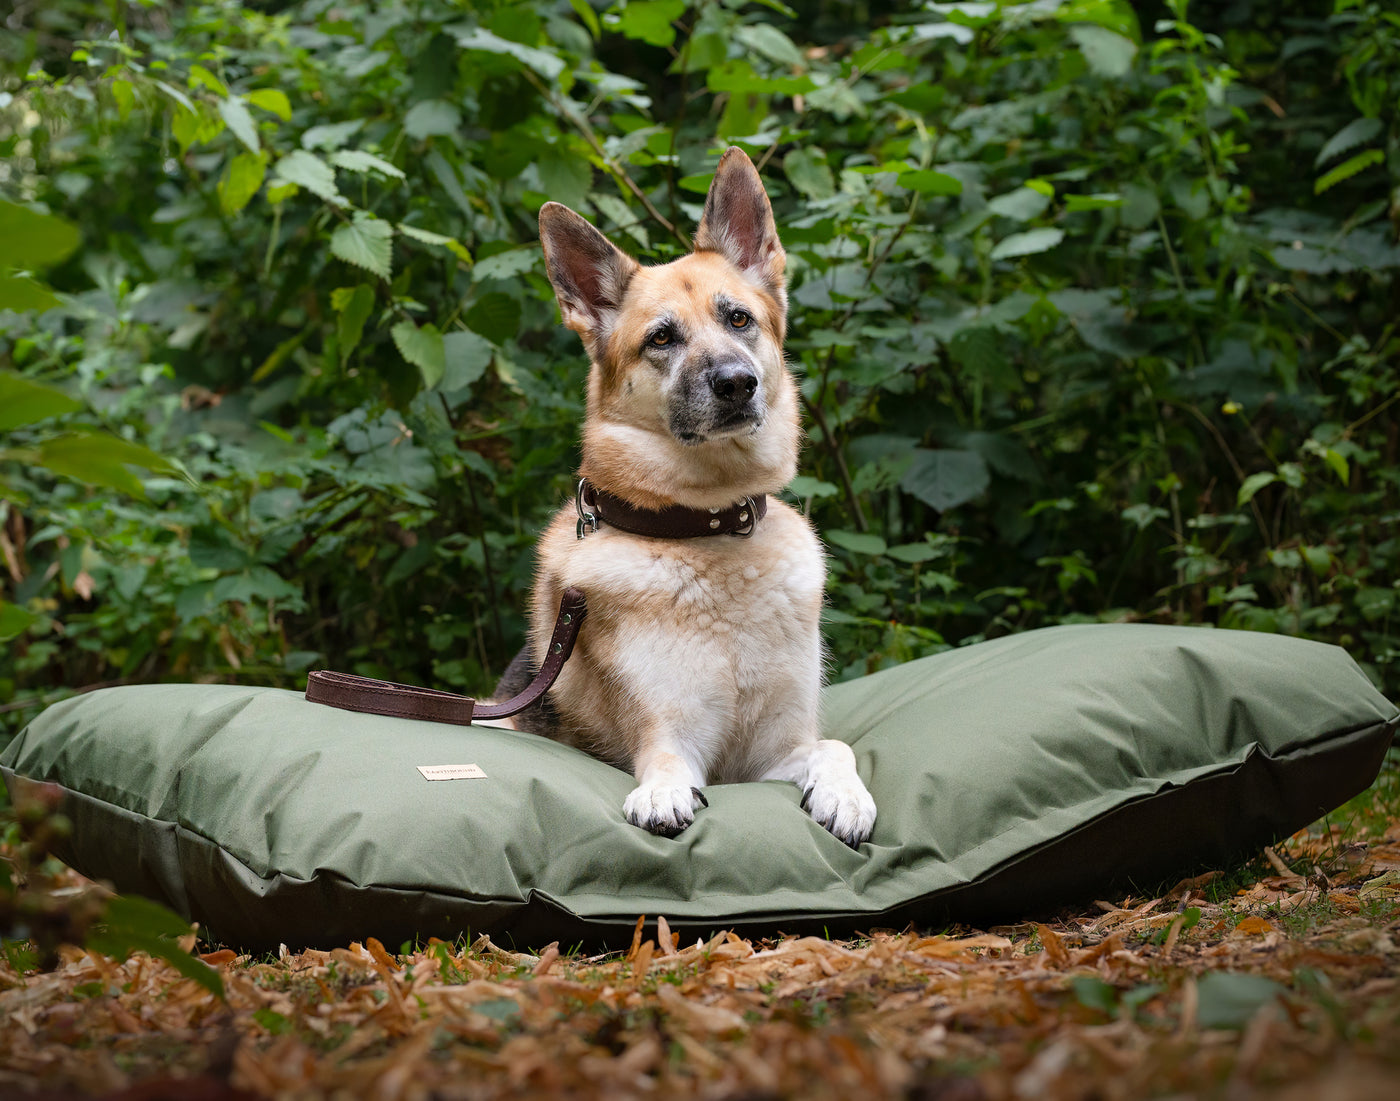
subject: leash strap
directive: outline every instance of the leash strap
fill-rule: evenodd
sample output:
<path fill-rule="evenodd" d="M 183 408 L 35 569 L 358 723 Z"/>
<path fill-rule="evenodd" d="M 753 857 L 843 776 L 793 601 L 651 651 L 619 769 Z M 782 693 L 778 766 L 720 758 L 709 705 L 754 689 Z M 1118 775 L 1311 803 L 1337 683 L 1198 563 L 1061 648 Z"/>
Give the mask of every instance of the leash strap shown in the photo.
<path fill-rule="evenodd" d="M 512 699 L 498 704 L 479 704 L 471 697 L 332 671 L 315 671 L 309 674 L 305 697 L 309 701 L 347 710 L 387 716 L 470 726 L 474 718 L 491 719 L 511 716 L 527 708 L 545 694 L 554 683 L 571 653 L 587 611 L 584 592 L 571 586 L 564 592 L 554 630 L 541 668 L 528 686 Z"/>

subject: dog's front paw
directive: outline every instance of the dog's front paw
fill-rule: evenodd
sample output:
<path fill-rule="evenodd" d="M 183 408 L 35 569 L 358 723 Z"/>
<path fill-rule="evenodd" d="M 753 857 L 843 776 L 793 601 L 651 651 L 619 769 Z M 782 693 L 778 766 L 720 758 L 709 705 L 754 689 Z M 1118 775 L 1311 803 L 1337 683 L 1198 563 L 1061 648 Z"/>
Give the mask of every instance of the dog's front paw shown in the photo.
<path fill-rule="evenodd" d="M 629 823 L 662 836 L 675 837 L 693 823 L 695 811 L 701 806 L 709 806 L 699 788 L 661 784 L 642 784 L 629 795 L 624 804 L 624 813 Z"/>
<path fill-rule="evenodd" d="M 877 814 L 876 805 L 856 770 L 854 756 L 847 745 L 832 741 L 817 742 L 803 794 L 802 805 L 816 822 L 850 847 L 856 848 L 870 837 Z"/>

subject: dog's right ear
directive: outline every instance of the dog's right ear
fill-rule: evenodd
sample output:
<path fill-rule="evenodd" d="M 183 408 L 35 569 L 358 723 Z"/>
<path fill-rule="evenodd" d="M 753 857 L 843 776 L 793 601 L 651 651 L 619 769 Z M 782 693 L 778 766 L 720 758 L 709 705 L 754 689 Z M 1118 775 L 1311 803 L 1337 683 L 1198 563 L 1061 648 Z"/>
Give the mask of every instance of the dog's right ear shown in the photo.
<path fill-rule="evenodd" d="M 617 248 L 591 224 L 570 209 L 556 202 L 548 202 L 541 208 L 539 216 L 540 234 L 545 257 L 548 277 L 555 291 L 564 324 L 584 337 L 586 342 L 603 337 L 614 319 L 631 278 L 640 265 Z"/>

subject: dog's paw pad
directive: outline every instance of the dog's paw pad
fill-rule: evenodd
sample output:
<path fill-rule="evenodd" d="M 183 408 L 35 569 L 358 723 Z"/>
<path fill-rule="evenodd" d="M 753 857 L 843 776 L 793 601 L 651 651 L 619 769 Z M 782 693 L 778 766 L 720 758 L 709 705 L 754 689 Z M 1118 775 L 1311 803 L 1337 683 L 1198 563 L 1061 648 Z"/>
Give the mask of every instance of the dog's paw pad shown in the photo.
<path fill-rule="evenodd" d="M 696 809 L 708 803 L 702 793 L 696 788 L 684 786 L 641 785 L 630 794 L 624 804 L 624 814 L 629 823 L 659 836 L 675 837 L 692 824 Z"/>

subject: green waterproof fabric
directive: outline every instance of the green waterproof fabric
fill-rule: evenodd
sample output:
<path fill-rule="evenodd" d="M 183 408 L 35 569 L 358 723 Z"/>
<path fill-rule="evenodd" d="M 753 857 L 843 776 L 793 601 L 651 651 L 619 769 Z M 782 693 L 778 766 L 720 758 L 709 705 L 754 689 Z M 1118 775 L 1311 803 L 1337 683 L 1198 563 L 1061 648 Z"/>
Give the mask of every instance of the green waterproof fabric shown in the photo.
<path fill-rule="evenodd" d="M 632 778 L 577 751 L 533 736 L 484 727 L 464 728 L 345 712 L 307 702 L 295 692 L 255 687 L 160 685 L 114 688 L 72 698 L 41 714 L 0 755 L 6 783 L 46 780 L 66 788 L 75 830 L 63 857 L 80 871 L 167 903 L 224 942 L 254 948 L 284 944 L 335 945 L 374 934 L 385 942 L 484 933 L 514 944 L 625 944 L 638 914 L 661 915 L 687 937 L 726 927 L 754 933 L 856 929 L 1021 917 L 1133 878 L 1145 886 L 1236 855 L 1300 828 L 1366 787 L 1379 771 L 1398 713 L 1340 648 L 1255 633 L 1139 625 L 1055 627 L 954 650 L 826 690 L 825 732 L 851 743 L 880 813 L 871 841 L 852 852 L 800 810 L 798 789 L 782 782 L 713 786 L 692 827 L 673 840 L 628 826 L 621 812 Z M 427 781 L 416 766 L 478 765 L 485 778 Z"/>

